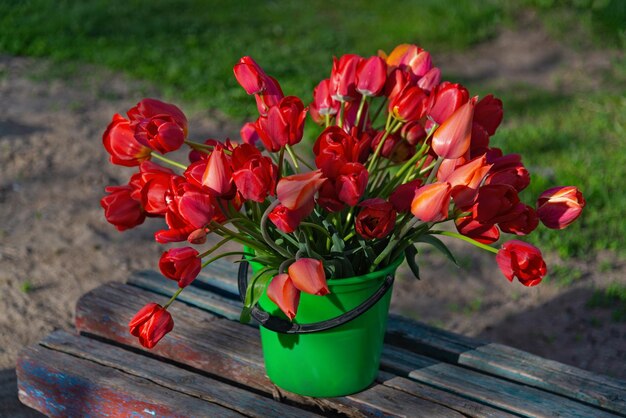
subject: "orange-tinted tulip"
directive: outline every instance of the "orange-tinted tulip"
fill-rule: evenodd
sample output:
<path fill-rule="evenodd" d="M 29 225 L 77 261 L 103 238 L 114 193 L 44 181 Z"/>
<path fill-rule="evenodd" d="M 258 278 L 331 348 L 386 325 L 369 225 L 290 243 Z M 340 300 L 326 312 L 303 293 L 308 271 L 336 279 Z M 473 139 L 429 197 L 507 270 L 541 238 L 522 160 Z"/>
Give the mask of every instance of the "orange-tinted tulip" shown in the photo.
<path fill-rule="evenodd" d="M 454 112 L 435 132 L 432 139 L 432 148 L 437 155 L 446 159 L 455 159 L 464 155 L 469 149 L 471 138 L 473 111 L 474 111 L 475 99 L 471 99 Z"/>
<path fill-rule="evenodd" d="M 207 159 L 206 168 L 202 177 L 202 185 L 208 188 L 213 196 L 223 196 L 230 193 L 233 187 L 232 174 L 232 168 L 228 157 L 221 146 L 216 146 Z"/>
<path fill-rule="evenodd" d="M 315 170 L 315 171 L 292 175 L 292 176 L 283 177 L 278 183 L 277 188 L 277 196 L 280 202 L 286 207 L 291 210 L 295 210 L 310 205 L 319 189 L 324 182 L 324 179 L 321 170 Z"/>
<path fill-rule="evenodd" d="M 330 293 L 326 282 L 326 278 L 322 262 L 319 260 L 308 258 L 301 258 L 289 266 L 288 273 L 296 288 L 309 294 L 322 296 Z"/>
<path fill-rule="evenodd" d="M 437 182 L 439 183 L 428 184 L 417 189 L 411 205 L 411 213 L 423 222 L 435 222 L 442 221 L 448 218 L 448 212 L 451 193 L 451 187 L 449 183 L 445 182 Z"/>
<path fill-rule="evenodd" d="M 477 191 L 482 181 L 490 170 L 491 166 L 486 164 L 486 156 L 481 156 L 455 169 L 447 178 L 443 179 L 452 185 L 452 196 L 455 202 L 456 206 L 464 210 L 469 210 L 474 202 Z"/>
<path fill-rule="evenodd" d="M 539 197 L 537 203 L 537 213 L 542 223 L 547 227 L 553 229 L 562 229 L 566 227 L 576 220 L 581 214 L 586 202 L 580 190 L 574 186 L 559 186 L 544 191 Z"/>
<path fill-rule="evenodd" d="M 391 67 L 398 67 L 404 69 L 409 69 L 415 76 L 420 77 L 424 76 L 432 67 L 431 57 L 429 53 L 416 45 L 408 44 L 401 44 L 396 46 L 386 59 L 387 64 Z M 384 53 L 382 54 L 384 58 Z"/>
<path fill-rule="evenodd" d="M 283 312 L 291 321 L 296 316 L 300 298 L 300 291 L 294 285 L 288 274 L 277 274 L 271 281 L 266 290 L 267 295 Z"/>
<path fill-rule="evenodd" d="M 147 348 L 152 348 L 168 333 L 173 329 L 174 324 L 171 316 L 169 312 L 161 306 L 155 303 L 149 303 L 137 312 L 137 314 L 130 320 L 129 325 L 130 333 L 138 338 L 141 345 Z"/>

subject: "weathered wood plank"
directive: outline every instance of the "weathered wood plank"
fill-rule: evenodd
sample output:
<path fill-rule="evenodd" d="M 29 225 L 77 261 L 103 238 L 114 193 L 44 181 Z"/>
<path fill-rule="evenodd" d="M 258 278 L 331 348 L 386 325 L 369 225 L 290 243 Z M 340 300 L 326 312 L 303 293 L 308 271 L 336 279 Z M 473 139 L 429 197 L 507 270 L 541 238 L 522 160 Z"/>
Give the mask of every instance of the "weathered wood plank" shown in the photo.
<path fill-rule="evenodd" d="M 99 417 L 122 416 L 145 417 L 163 416 L 172 417 L 203 417 L 214 416 L 235 417 L 244 416 L 237 412 L 197 398 L 163 388 L 147 380 L 132 376 L 120 371 L 39 346 L 33 346 L 22 351 L 17 364 L 18 392 L 20 400 L 30 407 L 52 417 Z"/>
<path fill-rule="evenodd" d="M 251 417 L 264 417 L 271 416 L 292 417 L 296 418 L 318 416 L 310 412 L 281 403 L 272 400 L 243 389 L 182 369 L 170 364 L 92 339 L 67 333 L 62 331 L 58 331 L 51 334 L 38 344 L 42 346 L 102 365 L 123 371 L 128 374 L 149 380 L 166 388 L 208 401 Z"/>
<path fill-rule="evenodd" d="M 154 354 L 245 386 L 266 394 L 274 394 L 296 404 L 319 407 L 332 414 L 342 413 L 352 416 L 461 416 L 456 411 L 411 395 L 405 392 L 380 385 L 375 385 L 356 395 L 326 399 L 316 399 L 300 396 L 279 390 L 265 377 L 258 330 L 213 315 L 205 311 L 181 304 L 176 304 L 171 307 L 176 323 L 174 330 L 150 352 Z M 129 335 L 126 323 L 136 310 L 150 300 L 161 304 L 167 299 L 150 292 L 126 285 L 110 283 L 84 295 L 78 303 L 76 315 L 76 323 L 78 330 L 141 349 L 135 338 Z M 297 365 L 286 365 L 286 367 L 297 367 Z"/>
<path fill-rule="evenodd" d="M 415 396 L 420 397 L 433 402 L 442 404 L 463 414 L 470 417 L 510 418 L 520 416 L 511 414 L 501 409 L 497 409 L 491 406 L 483 404 L 443 390 L 406 378 L 397 376 L 390 372 L 380 371 L 377 380 L 380 384 L 409 393 Z"/>
<path fill-rule="evenodd" d="M 390 344 L 450 363 L 459 365 L 498 376 L 626 415 L 626 382 L 590 372 L 547 359 L 516 349 L 499 344 L 486 342 L 449 332 L 392 314 L 389 321 L 386 341 Z M 204 270 L 199 279 L 200 286 L 205 286 L 210 293 L 211 285 L 225 292 L 220 299 L 213 299 L 203 303 L 203 297 L 185 299 L 186 290 L 180 298 L 197 307 L 234 319 L 238 318 L 233 310 L 233 303 L 238 307 L 236 278 L 238 265 L 225 260 L 221 260 L 217 268 Z M 175 287 L 165 289 L 161 283 L 167 280 L 156 274 L 146 275 L 140 287 L 162 294 L 171 294 Z M 129 283 L 136 284 L 134 277 Z"/>
<path fill-rule="evenodd" d="M 381 369 L 406 376 L 413 380 L 449 391 L 470 399 L 523 416 L 536 417 L 553 417 L 557 416 L 578 417 L 615 417 L 616 415 L 582 403 L 551 393 L 517 383 L 497 378 L 465 368 L 445 363 L 392 346 L 385 346 Z"/>
<path fill-rule="evenodd" d="M 486 342 L 456 334 L 415 322 L 393 314 L 388 323 L 386 339 L 387 343 L 430 357 L 501 377 L 597 406 L 626 415 L 626 382 L 590 372 L 547 359 L 510 347 L 499 344 Z"/>

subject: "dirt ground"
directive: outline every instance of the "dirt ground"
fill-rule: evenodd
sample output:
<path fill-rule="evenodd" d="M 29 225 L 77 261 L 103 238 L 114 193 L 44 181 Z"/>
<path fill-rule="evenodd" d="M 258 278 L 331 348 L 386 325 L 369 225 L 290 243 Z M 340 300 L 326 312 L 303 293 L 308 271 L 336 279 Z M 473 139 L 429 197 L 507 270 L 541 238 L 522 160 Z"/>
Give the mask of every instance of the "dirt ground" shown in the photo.
<path fill-rule="evenodd" d="M 145 84 L 101 69 L 86 67 L 65 77 L 45 76 L 54 66 L 41 60 L 0 56 L 0 295 L 0 417 L 36 416 L 18 404 L 15 394 L 14 362 L 21 348 L 39 340 L 54 329 L 71 329 L 74 306 L 80 295 L 107 281 L 124 281 L 132 270 L 155 268 L 162 248 L 151 239 L 157 223 L 121 234 L 105 222 L 99 203 L 105 185 L 125 183 L 130 172 L 110 165 L 101 143 L 101 134 L 114 112 L 123 112 L 145 96 L 159 97 L 158 91 Z M 568 286 L 551 281 L 530 289 L 504 279 L 490 255 L 453 243 L 464 269 L 460 270 L 432 251 L 424 256 L 421 282 L 412 279 L 402 270 L 393 295 L 393 311 L 460 333 L 515 346 L 533 353 L 593 371 L 626 379 L 626 323 L 612 320 L 612 308 L 587 308 L 592 292 L 614 282 L 626 283 L 626 264 L 607 252 L 591 263 L 570 261 L 581 276 Z M 522 32 L 503 32 L 497 38 L 466 53 L 434 57 L 445 73 L 471 80 L 491 79 L 497 95 L 497 86 L 509 83 L 529 83 L 556 90 L 572 86 L 593 89 L 595 81 L 594 73 L 610 67 L 610 56 L 596 52 L 583 56 L 552 41 L 544 31 L 531 25 Z M 191 116 L 191 137 L 223 137 L 236 131 L 236 126 L 221 116 L 204 111 Z M 560 262 L 549 255 L 547 261 Z"/>

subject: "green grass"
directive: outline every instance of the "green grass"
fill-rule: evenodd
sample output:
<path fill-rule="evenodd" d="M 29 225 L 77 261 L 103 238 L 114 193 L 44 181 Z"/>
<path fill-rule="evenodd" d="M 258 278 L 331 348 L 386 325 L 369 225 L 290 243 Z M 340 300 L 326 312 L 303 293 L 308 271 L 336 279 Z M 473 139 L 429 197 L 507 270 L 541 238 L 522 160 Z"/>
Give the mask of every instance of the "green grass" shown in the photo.
<path fill-rule="evenodd" d="M 82 70 L 82 62 L 103 66 L 158 85 L 167 100 L 185 103 L 185 109 L 197 107 L 218 109 L 239 121 L 255 113 L 254 103 L 237 84 L 232 74 L 232 67 L 242 55 L 251 55 L 280 81 L 286 94 L 300 95 L 307 102 L 310 98 L 313 85 L 330 73 L 331 56 L 351 52 L 368 55 L 404 42 L 418 43 L 433 53 L 435 62 L 438 53 L 465 49 L 495 35 L 504 25 L 514 27 L 523 8 L 532 8 L 554 34 L 570 44 L 599 47 L 624 47 L 626 4 L 623 0 L 526 0 L 520 3 L 494 0 L 350 1 L 238 1 L 92 0 L 88 1 L 0 0 L 0 53 L 50 58 L 53 62 L 47 75 L 54 78 Z M 624 179 L 626 175 L 626 88 L 626 65 L 620 61 L 595 92 L 576 92 L 560 95 L 525 86 L 515 86 L 496 92 L 505 102 L 505 122 L 492 143 L 508 152 L 520 152 L 533 175 L 533 184 L 523 197 L 530 204 L 543 189 L 560 184 L 579 185 L 589 202 L 581 220 L 560 233 L 542 228 L 529 240 L 546 250 L 556 250 L 561 256 L 592 256 L 595 250 L 611 249 L 626 255 L 626 246 L 617 245 L 626 236 Z M 469 85 L 473 92 L 486 93 L 484 86 Z"/>
<path fill-rule="evenodd" d="M 249 116 L 255 111 L 253 103 L 236 83 L 231 69 L 241 56 L 251 55 L 280 81 L 286 94 L 296 94 L 308 100 L 314 85 L 329 74 L 333 56 L 349 52 L 371 55 L 382 49 L 388 51 L 398 43 L 411 42 L 422 44 L 433 50 L 461 49 L 492 36 L 496 31 L 503 12 L 494 1 L 476 2 L 469 0 L 455 1 L 455 8 L 446 7 L 439 0 L 372 2 L 363 0 L 326 2 L 320 0 L 305 2 L 294 1 L 276 2 L 241 1 L 137 1 L 119 0 L 61 1 L 35 0 L 19 2 L 1 0 L 0 5 L 0 50 L 13 54 L 47 57 L 60 62 L 79 60 L 106 66 L 158 84 L 169 97 L 196 102 L 201 106 L 219 109 L 231 116 Z"/>

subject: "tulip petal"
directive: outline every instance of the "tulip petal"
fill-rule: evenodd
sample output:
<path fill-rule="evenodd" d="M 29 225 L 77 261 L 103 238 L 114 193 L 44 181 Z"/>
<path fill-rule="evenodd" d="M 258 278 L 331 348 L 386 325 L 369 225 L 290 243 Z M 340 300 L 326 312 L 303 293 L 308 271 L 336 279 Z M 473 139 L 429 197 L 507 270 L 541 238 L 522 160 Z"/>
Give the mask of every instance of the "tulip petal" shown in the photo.
<path fill-rule="evenodd" d="M 302 258 L 291 264 L 288 270 L 289 276 L 292 280 L 295 286 L 300 290 L 310 294 L 322 296 L 328 294 L 330 291 L 327 286 L 325 273 L 322 262 L 318 260 L 309 258 Z"/>
<path fill-rule="evenodd" d="M 291 321 L 296 317 L 300 296 L 300 291 L 294 285 L 288 274 L 277 274 L 272 280 L 268 286 L 266 291 L 267 295 L 283 312 Z"/>

